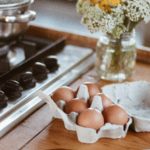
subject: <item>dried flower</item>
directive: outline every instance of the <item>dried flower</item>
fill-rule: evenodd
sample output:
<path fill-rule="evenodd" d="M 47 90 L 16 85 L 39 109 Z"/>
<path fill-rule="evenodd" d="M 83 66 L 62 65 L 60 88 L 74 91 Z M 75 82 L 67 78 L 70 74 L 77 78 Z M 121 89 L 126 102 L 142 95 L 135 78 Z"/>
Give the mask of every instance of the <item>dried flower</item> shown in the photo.
<path fill-rule="evenodd" d="M 137 24 L 142 20 L 146 21 L 147 23 L 150 19 L 150 0 L 78 0 L 77 7 L 78 12 L 82 14 L 83 15 L 82 19 L 82 23 L 87 26 L 90 31 L 93 32 L 101 31 L 105 33 L 111 34 L 114 38 L 120 38 L 120 37 L 124 32 L 128 32 L 132 31 L 136 24 Z"/>
<path fill-rule="evenodd" d="M 150 19 L 150 0 L 129 0 L 125 2 L 125 10 L 127 11 L 126 16 L 129 17 L 130 20 L 134 22 L 139 22 L 137 21 L 144 19 L 147 23 Z"/>

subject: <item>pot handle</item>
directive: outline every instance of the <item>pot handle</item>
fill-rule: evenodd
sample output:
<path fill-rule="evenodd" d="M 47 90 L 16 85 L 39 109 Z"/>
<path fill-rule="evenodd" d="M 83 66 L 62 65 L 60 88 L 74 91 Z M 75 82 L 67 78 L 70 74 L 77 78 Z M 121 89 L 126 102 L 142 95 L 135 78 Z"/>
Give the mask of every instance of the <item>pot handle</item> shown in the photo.
<path fill-rule="evenodd" d="M 34 11 L 29 10 L 23 14 L 15 16 L 1 16 L 0 18 L 0 22 L 9 23 L 20 23 L 23 22 L 21 23 L 28 22 L 34 20 L 36 16 L 36 12 Z"/>

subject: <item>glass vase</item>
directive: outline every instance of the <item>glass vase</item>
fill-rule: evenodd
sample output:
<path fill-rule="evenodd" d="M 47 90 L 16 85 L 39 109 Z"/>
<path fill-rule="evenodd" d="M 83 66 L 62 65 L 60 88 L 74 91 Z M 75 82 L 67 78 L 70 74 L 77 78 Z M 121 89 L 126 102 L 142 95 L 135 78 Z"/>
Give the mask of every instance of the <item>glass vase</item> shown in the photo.
<path fill-rule="evenodd" d="M 121 39 L 116 39 L 109 35 L 101 35 L 97 43 L 96 54 L 97 55 L 96 62 L 96 70 L 99 78 L 106 80 L 115 81 L 121 81 L 125 80 L 131 76 L 133 72 L 135 66 L 136 58 L 136 47 L 135 32 L 131 32 L 133 33 L 125 33 L 119 38 Z"/>

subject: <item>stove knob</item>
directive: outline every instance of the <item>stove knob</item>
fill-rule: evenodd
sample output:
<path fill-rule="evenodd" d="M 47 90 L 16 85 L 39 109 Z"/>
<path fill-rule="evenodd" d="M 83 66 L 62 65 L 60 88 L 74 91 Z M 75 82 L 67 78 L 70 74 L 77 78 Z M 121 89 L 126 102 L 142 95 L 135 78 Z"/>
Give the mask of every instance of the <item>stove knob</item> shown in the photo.
<path fill-rule="evenodd" d="M 7 105 L 8 98 L 6 96 L 4 92 L 0 90 L 0 109 L 6 107 Z"/>
<path fill-rule="evenodd" d="M 47 77 L 48 72 L 45 64 L 38 62 L 37 62 L 33 65 L 32 70 L 33 74 L 36 80 L 38 81 L 42 81 L 46 79 L 47 79 L 48 75 Z"/>
<path fill-rule="evenodd" d="M 35 87 L 36 83 L 36 82 L 33 76 L 32 72 L 26 72 L 22 74 L 21 73 L 19 81 L 21 86 L 25 89 L 29 89 Z"/>
<path fill-rule="evenodd" d="M 22 91 L 23 90 L 18 81 L 14 80 L 10 80 L 6 82 L 2 88 L 2 90 L 5 92 L 6 96 L 10 99 L 8 100 L 13 100 L 18 98 L 23 94 L 21 93 Z"/>
<path fill-rule="evenodd" d="M 56 71 L 59 67 L 58 60 L 57 62 L 57 57 L 55 56 L 49 56 L 45 58 L 44 61 L 44 62 L 46 66 L 49 70 L 51 72 L 52 72 Z"/>

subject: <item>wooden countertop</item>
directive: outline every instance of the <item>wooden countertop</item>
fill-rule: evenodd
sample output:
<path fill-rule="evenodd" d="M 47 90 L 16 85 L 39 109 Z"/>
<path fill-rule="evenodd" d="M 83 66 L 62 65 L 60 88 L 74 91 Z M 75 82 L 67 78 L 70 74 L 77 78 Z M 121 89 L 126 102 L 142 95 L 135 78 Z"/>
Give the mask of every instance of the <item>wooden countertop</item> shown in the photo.
<path fill-rule="evenodd" d="M 0 150 L 16 150 L 20 149 L 27 150 L 70 150 L 94 150 L 98 149 L 107 150 L 113 149 L 116 150 L 129 149 L 127 150 L 142 149 L 150 149 L 150 133 L 134 133 L 136 132 L 130 130 L 125 138 L 116 140 L 108 139 L 102 139 L 97 142 L 98 143 L 92 144 L 83 144 L 77 141 L 77 138 L 75 133 L 70 131 L 67 131 L 64 127 L 63 123 L 59 120 L 55 120 L 51 121 L 51 118 L 49 114 L 49 110 L 47 105 L 44 105 L 43 107 L 38 110 L 25 120 L 21 123 L 5 136 L 0 140 Z M 131 80 L 143 80 L 150 81 L 150 68 L 149 64 L 139 63 L 138 63 L 134 74 Z M 94 81 L 94 70 L 92 69 L 71 85 L 72 87 L 76 88 L 81 82 L 86 81 Z M 100 82 L 101 85 L 107 84 L 107 82 L 101 81 Z"/>

